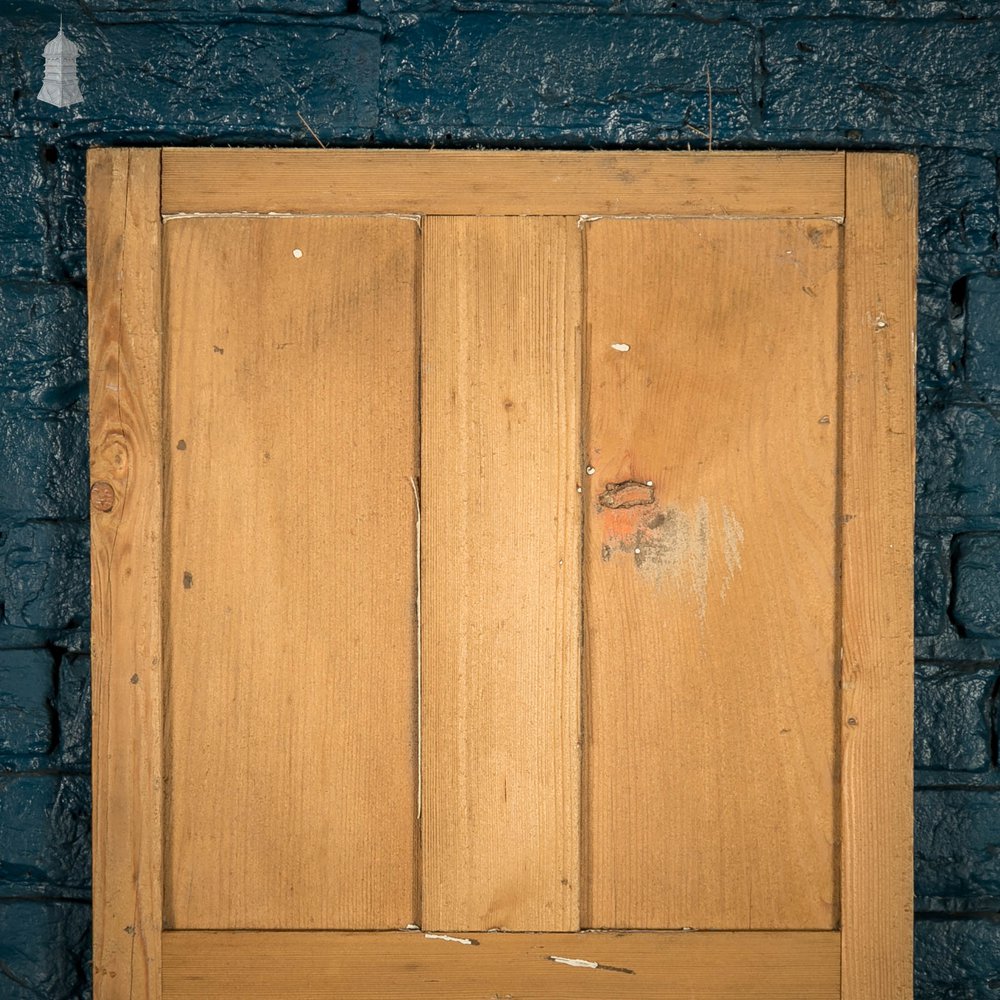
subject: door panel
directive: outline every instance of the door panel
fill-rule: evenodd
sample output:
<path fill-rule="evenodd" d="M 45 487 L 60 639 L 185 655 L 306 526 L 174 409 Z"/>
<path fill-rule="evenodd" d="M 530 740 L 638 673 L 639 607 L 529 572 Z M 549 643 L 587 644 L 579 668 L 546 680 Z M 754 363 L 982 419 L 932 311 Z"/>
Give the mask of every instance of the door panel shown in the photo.
<path fill-rule="evenodd" d="M 176 219 L 165 225 L 167 519 L 168 525 L 165 898 L 167 926 L 187 928 L 397 928 L 416 921 L 415 591 L 416 587 L 415 512 L 411 479 L 417 475 L 416 293 L 418 227 L 413 220 L 385 218 Z"/>
<path fill-rule="evenodd" d="M 576 930 L 579 924 L 580 734 L 580 497 L 577 492 L 579 433 L 579 350 L 581 311 L 581 242 L 576 218 L 427 218 L 423 231 L 422 478 L 422 919 L 423 929 Z"/>
<path fill-rule="evenodd" d="M 601 220 L 586 224 L 588 347 L 588 394 L 586 535 L 587 849 L 590 892 L 585 927 L 828 928 L 836 926 L 835 852 L 837 477 L 840 226 L 823 221 L 681 219 L 667 220 Z"/>
<path fill-rule="evenodd" d="M 88 162 L 92 444 L 95 988 L 97 1000 L 246 997 L 742 997 L 904 1000 L 911 995 L 911 660 L 915 174 L 913 158 L 894 154 L 658 154 L 200 150 L 91 150 Z"/>

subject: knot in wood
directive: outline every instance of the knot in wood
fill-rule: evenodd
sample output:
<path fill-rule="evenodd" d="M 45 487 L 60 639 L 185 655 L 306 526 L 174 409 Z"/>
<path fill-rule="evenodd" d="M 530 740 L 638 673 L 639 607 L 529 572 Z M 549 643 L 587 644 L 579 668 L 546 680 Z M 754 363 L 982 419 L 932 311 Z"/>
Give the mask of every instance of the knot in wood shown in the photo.
<path fill-rule="evenodd" d="M 628 508 L 636 506 L 653 504 L 655 499 L 653 486 L 647 483 L 631 480 L 619 483 L 607 484 L 604 491 L 600 494 L 598 501 L 604 508 L 615 509 Z"/>
<path fill-rule="evenodd" d="M 99 481 L 92 484 L 91 489 L 91 500 L 92 506 L 95 510 L 103 512 L 109 512 L 113 509 L 115 502 L 115 495 L 113 487 L 107 481 Z"/>

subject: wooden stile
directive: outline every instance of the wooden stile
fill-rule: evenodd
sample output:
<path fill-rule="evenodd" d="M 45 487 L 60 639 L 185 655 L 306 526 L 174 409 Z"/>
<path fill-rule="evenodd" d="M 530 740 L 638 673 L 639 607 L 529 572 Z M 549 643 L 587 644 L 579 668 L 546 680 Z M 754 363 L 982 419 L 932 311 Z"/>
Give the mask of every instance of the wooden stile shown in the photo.
<path fill-rule="evenodd" d="M 161 616 L 162 546 L 161 333 L 159 179 L 159 150 L 92 150 L 88 156 L 88 233 L 89 292 L 92 623 L 94 990 L 101 1000 L 159 1000 L 162 915 L 162 620 Z"/>
<path fill-rule="evenodd" d="M 913 601 L 914 378 L 916 306 L 916 160 L 901 154 L 852 154 L 848 156 L 843 288 L 842 621 L 843 650 L 841 707 L 843 1000 L 895 1000 L 912 996 L 912 924 L 913 902 L 912 839 Z"/>

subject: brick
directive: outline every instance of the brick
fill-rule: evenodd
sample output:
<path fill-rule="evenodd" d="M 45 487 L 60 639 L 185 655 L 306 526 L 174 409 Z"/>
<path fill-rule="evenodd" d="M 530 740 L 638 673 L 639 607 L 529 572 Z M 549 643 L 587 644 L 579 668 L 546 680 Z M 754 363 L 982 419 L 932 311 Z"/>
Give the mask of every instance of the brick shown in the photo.
<path fill-rule="evenodd" d="M 919 155 L 919 236 L 921 251 L 918 262 L 921 278 L 949 282 L 957 275 L 984 268 L 996 262 L 998 233 L 997 172 L 993 154 L 953 149 L 921 149 Z"/>
<path fill-rule="evenodd" d="M 989 769 L 991 762 L 991 728 L 992 696 L 1000 674 L 995 668 L 959 669 L 942 664 L 917 664 L 915 683 L 914 763 L 918 769 L 959 772 L 983 772 Z"/>
<path fill-rule="evenodd" d="M 918 515 L 963 517 L 971 520 L 1000 516 L 1000 423 L 991 409 L 981 406 L 957 404 L 943 407 L 925 407 L 918 410 L 917 470 L 916 498 Z"/>
<path fill-rule="evenodd" d="M 86 299 L 82 290 L 65 285 L 36 283 L 0 282 L 0 393 L 6 406 L 30 408 L 44 413 L 57 412 L 83 397 L 87 378 L 86 349 Z"/>
<path fill-rule="evenodd" d="M 257 12 L 272 15 L 278 12 L 284 16 L 308 15 L 315 18 L 325 15 L 336 15 L 344 13 L 347 8 L 347 0 L 280 0 L 280 4 L 272 0 L 88 0 L 88 12 L 92 14 L 139 14 L 142 20 L 153 21 L 163 26 L 178 22 L 182 23 L 203 18 L 218 20 L 223 17 L 240 18 Z"/>
<path fill-rule="evenodd" d="M 985 919 L 922 919 L 915 922 L 915 1000 L 996 1000 L 997 988 L 1000 983 L 1000 920 Z"/>
<path fill-rule="evenodd" d="M 0 758 L 13 758 L 48 754 L 54 748 L 54 666 L 51 654 L 44 649 L 0 651 Z"/>
<path fill-rule="evenodd" d="M 47 216 L 49 203 L 41 144 L 35 138 L 13 141 L 0 141 L 0 277 L 40 277 L 45 271 L 48 224 Z"/>
<path fill-rule="evenodd" d="M 5 1000 L 80 1000 L 91 995 L 90 972 L 90 908 L 88 904 L 72 902 L 0 900 L 0 989 Z"/>
<path fill-rule="evenodd" d="M 1000 791 L 949 790 L 917 790 L 915 798 L 915 889 L 919 909 L 924 911 L 965 909 L 982 911 L 1000 908 Z"/>
<path fill-rule="evenodd" d="M 951 615 L 962 635 L 981 638 L 1000 638 L 1000 535 L 962 534 L 954 538 L 952 550 L 955 563 L 954 588 Z"/>
<path fill-rule="evenodd" d="M 915 601 L 914 623 L 916 636 L 932 636 L 940 633 L 944 625 L 950 585 L 948 544 L 946 539 L 939 536 L 918 533 L 915 537 L 914 569 Z"/>
<path fill-rule="evenodd" d="M 968 386 L 979 399 L 986 401 L 996 401 L 1000 396 L 1000 278 L 983 275 L 974 275 L 969 277 L 966 285 L 967 313 L 965 338 L 964 371 Z"/>
<path fill-rule="evenodd" d="M 385 129 L 391 138 L 430 128 L 435 134 L 496 139 L 557 135 L 565 142 L 575 136 L 602 143 L 643 141 L 678 133 L 698 143 L 698 136 L 686 127 L 707 125 L 706 64 L 716 69 L 713 81 L 715 126 L 721 135 L 739 133 L 747 128 L 754 94 L 751 67 L 752 33 L 746 25 L 727 23 L 715 26 L 684 20 L 555 16 L 546 18 L 485 14 L 412 16 L 401 20 L 386 48 Z"/>
<path fill-rule="evenodd" d="M 91 756 L 91 692 L 90 657 L 75 652 L 62 655 L 59 662 L 57 708 L 59 723 L 59 742 L 58 753 L 60 764 L 65 767 L 89 767 Z"/>
<path fill-rule="evenodd" d="M 0 479 L 0 518 L 83 518 L 87 515 L 88 419 L 83 405 L 73 405 L 71 409 L 59 413 L 40 415 L 10 407 L 0 410 L 0 465 L 6 472 Z M 82 384 L 76 391 L 83 392 Z"/>
<path fill-rule="evenodd" d="M 917 349 L 916 368 L 918 405 L 940 400 L 950 402 L 957 396 L 961 398 L 964 391 L 967 282 L 960 277 L 948 282 L 920 281 L 917 288 L 918 317 L 917 322 Z"/>
<path fill-rule="evenodd" d="M 45 893 L 62 896 L 78 891 L 88 892 L 90 885 L 90 787 L 88 777 L 73 775 L 32 774 L 0 777 L 0 884 L 6 893 Z"/>
<path fill-rule="evenodd" d="M 842 17 L 773 21 L 765 26 L 765 62 L 768 73 L 764 95 L 763 126 L 808 134 L 859 130 L 866 142 L 941 144 L 956 146 L 978 143 L 985 148 L 1000 141 L 1000 22 L 994 19 L 918 21 Z"/>
<path fill-rule="evenodd" d="M 88 528 L 86 522 L 37 521 L 19 524 L 0 534 L 0 603 L 3 607 L 2 624 L 31 629 L 66 629 L 76 627 L 89 617 L 89 557 Z"/>
<path fill-rule="evenodd" d="M 80 18 L 66 28 L 79 47 L 78 74 L 84 101 L 66 113 L 37 101 L 20 102 L 16 108 L 15 129 L 33 131 L 56 116 L 62 121 L 60 136 L 101 132 L 103 145 L 114 135 L 236 136 L 241 142 L 282 137 L 312 143 L 296 112 L 301 112 L 320 134 L 364 132 L 377 125 L 380 39 L 379 26 L 352 18 L 338 22 L 288 19 L 270 23 L 239 19 L 233 18 L 201 23 L 142 20 L 98 24 Z M 15 23 L 12 30 L 14 44 L 27 53 L 41 52 L 53 29 L 39 20 Z M 17 84 L 26 90 L 29 82 L 22 67 Z"/>
<path fill-rule="evenodd" d="M 58 155 L 58 161 L 52 166 L 53 186 L 49 215 L 51 222 L 51 243 L 50 266 L 56 279 L 83 285 L 86 279 L 86 148 L 66 141 L 56 140 L 51 147 Z"/>

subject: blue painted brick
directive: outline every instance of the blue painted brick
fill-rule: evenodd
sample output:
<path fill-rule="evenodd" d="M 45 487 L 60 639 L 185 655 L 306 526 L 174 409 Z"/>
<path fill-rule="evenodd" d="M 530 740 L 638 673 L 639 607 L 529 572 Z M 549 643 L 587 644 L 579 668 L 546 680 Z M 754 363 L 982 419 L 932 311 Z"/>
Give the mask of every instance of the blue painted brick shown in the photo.
<path fill-rule="evenodd" d="M 996 1000 L 1000 976 L 1000 921 L 989 919 L 924 919 L 917 921 L 915 928 L 915 1000 Z"/>
<path fill-rule="evenodd" d="M 177 25 L 132 21 L 100 25 L 76 16 L 66 29 L 80 48 L 78 67 L 83 103 L 59 111 L 37 101 L 21 101 L 16 108 L 15 130 L 29 134 L 57 115 L 63 123 L 60 134 L 158 136 L 171 135 L 232 136 L 241 141 L 292 136 L 311 142 L 296 113 L 302 113 L 320 134 L 355 130 L 360 134 L 377 125 L 380 37 L 377 25 L 348 18 L 336 25 L 322 21 L 299 24 L 293 19 L 270 24 L 235 20 Z M 40 23 L 18 22 L 13 28 L 13 42 L 25 53 L 41 53 L 53 29 Z M 39 68 L 24 64 L 12 84 L 27 91 L 39 77 Z"/>
<path fill-rule="evenodd" d="M 56 704 L 59 722 L 59 737 L 58 756 L 61 765 L 65 767 L 88 767 L 91 759 L 91 736 L 90 657 L 81 654 L 67 653 L 60 658 L 58 674 L 58 692 Z"/>
<path fill-rule="evenodd" d="M 90 995 L 90 910 L 87 904 L 61 901 L 13 901 L 0 899 L 0 987 L 4 1000 L 79 1000 Z"/>
<path fill-rule="evenodd" d="M 995 412 L 984 406 L 953 405 L 938 407 L 924 407 L 918 411 L 917 472 L 917 510 L 919 515 L 964 517 L 970 519 L 1000 517 L 1000 423 Z"/>
<path fill-rule="evenodd" d="M 551 135 L 597 142 L 644 142 L 677 132 L 699 143 L 700 139 L 687 126 L 706 127 L 707 118 L 706 65 L 716 69 L 713 82 L 715 127 L 727 135 L 747 129 L 753 106 L 752 33 L 747 26 L 730 22 L 715 26 L 683 20 L 470 14 L 418 16 L 401 20 L 386 48 L 385 127 L 389 136 L 407 137 L 416 129 L 468 138 L 526 138 Z"/>
<path fill-rule="evenodd" d="M 918 258 L 921 278 L 951 283 L 959 275 L 983 268 L 997 260 L 998 219 L 996 162 L 992 152 L 972 152 L 955 149 L 931 149 L 919 151 L 919 236 L 922 252 Z"/>
<path fill-rule="evenodd" d="M 952 601 L 952 618 L 962 634 L 973 637 L 986 638 L 1000 638 L 1000 535 L 963 534 L 956 536 L 952 543 L 955 566 Z"/>
<path fill-rule="evenodd" d="M 0 765 L 4 759 L 48 754 L 52 750 L 55 736 L 54 716 L 55 688 L 55 668 L 51 654 L 45 650 L 0 650 Z"/>
<path fill-rule="evenodd" d="M 0 283 L 0 398 L 6 406 L 26 408 L 43 413 L 56 412 L 81 399 L 87 380 L 85 292 L 67 285 L 18 282 Z"/>
<path fill-rule="evenodd" d="M 994 401 L 1000 396 L 1000 278 L 983 275 L 973 275 L 968 279 L 966 288 L 967 308 L 964 362 L 965 374 L 969 386 L 979 399 Z"/>
<path fill-rule="evenodd" d="M 960 669 L 944 664 L 917 664 L 915 683 L 914 760 L 918 769 L 961 772 L 984 772 L 991 766 L 991 728 L 992 696 L 1000 674 L 994 668 Z"/>
<path fill-rule="evenodd" d="M 937 535 L 929 535 L 918 533 L 915 537 L 915 613 L 914 617 L 915 633 L 919 636 L 936 636 L 943 630 L 950 586 L 948 540 Z"/>
<path fill-rule="evenodd" d="M 915 797 L 915 889 L 918 909 L 922 911 L 993 910 L 1000 908 L 1000 791 L 946 790 L 917 790 Z"/>
<path fill-rule="evenodd" d="M 203 19 L 217 22 L 225 18 L 241 18 L 257 13 L 273 16 L 277 14 L 286 16 L 305 15 L 316 18 L 326 15 L 342 14 L 347 8 L 346 0 L 241 0 L 151 0 L 88 0 L 87 10 L 94 14 L 138 14 L 145 20 L 152 20 L 161 25 Z M 78 5 L 66 4 L 69 10 L 79 10 Z"/>
<path fill-rule="evenodd" d="M 916 366 L 918 405 L 923 405 L 937 400 L 952 401 L 956 393 L 961 394 L 963 388 L 965 344 L 965 287 L 960 277 L 953 282 L 921 281 L 918 285 L 917 355 Z"/>
<path fill-rule="evenodd" d="M 41 415 L 9 406 L 0 410 L 0 460 L 5 464 L 5 475 L 0 478 L 0 517 L 82 518 L 86 515 L 88 418 L 83 406 L 75 406 L 63 412 Z M 3 404 L 3 394 L 0 393 L 0 408 Z M 82 392 L 82 385 L 73 392 Z"/>
<path fill-rule="evenodd" d="M 86 279 L 86 167 L 86 148 L 61 142 L 54 147 L 58 150 L 58 160 L 53 169 L 52 202 L 49 213 L 52 223 L 50 269 L 57 279 L 82 284 Z"/>
<path fill-rule="evenodd" d="M 81 894 L 85 897 L 90 888 L 90 799 L 89 778 L 83 776 L 31 773 L 0 777 L 0 894 L 47 894 L 58 896 Z"/>
<path fill-rule="evenodd" d="M 40 277 L 45 271 L 47 239 L 49 234 L 48 215 L 50 207 L 42 152 L 45 145 L 34 138 L 0 142 L 0 277 Z"/>
<path fill-rule="evenodd" d="M 845 17 L 774 21 L 765 26 L 765 61 L 767 76 L 764 97 L 764 126 L 809 134 L 859 130 L 866 141 L 938 144 L 954 146 L 978 144 L 983 149 L 1000 142 L 1000 21 L 989 19 L 970 21 L 869 20 Z"/>
<path fill-rule="evenodd" d="M 18 524 L 0 533 L 0 602 L 4 608 L 0 624 L 22 628 L 45 629 L 74 628 L 89 617 L 89 559 L 88 528 L 86 522 L 35 521 Z"/>

